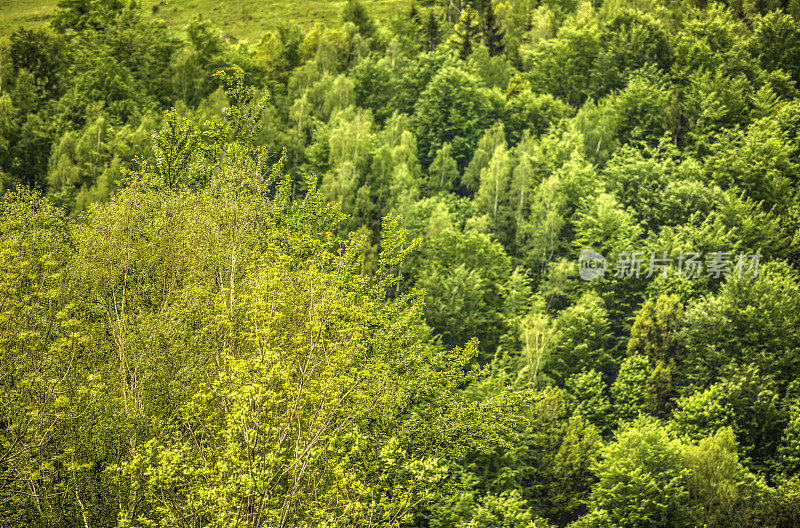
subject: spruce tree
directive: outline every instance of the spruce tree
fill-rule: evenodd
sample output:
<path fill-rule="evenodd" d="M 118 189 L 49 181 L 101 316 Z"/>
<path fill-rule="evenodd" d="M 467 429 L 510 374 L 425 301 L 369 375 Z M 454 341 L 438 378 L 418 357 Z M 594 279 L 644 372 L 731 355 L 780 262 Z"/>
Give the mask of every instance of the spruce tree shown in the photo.
<path fill-rule="evenodd" d="M 484 4 L 483 29 L 485 43 L 489 51 L 490 55 L 494 56 L 502 52 L 504 48 L 503 41 L 503 34 L 502 30 L 499 26 L 495 14 L 493 4 L 491 0 L 486 0 Z"/>
<path fill-rule="evenodd" d="M 342 18 L 344 22 L 351 22 L 355 24 L 362 36 L 367 37 L 371 37 L 375 31 L 375 23 L 369 15 L 365 7 L 357 0 L 349 0 L 342 11 Z"/>
<path fill-rule="evenodd" d="M 418 8 L 415 2 L 412 2 L 407 15 L 408 19 L 412 21 L 418 25 L 422 25 L 422 18 Z"/>
<path fill-rule="evenodd" d="M 483 37 L 481 26 L 478 13 L 468 4 L 462 11 L 458 21 L 454 27 L 454 31 L 450 41 L 452 46 L 459 54 L 462 59 L 466 59 L 472 52 L 474 48 L 480 41 Z"/>
<path fill-rule="evenodd" d="M 426 19 L 424 30 L 425 42 L 429 50 L 433 51 L 440 42 L 440 27 L 433 10 L 430 10 Z"/>

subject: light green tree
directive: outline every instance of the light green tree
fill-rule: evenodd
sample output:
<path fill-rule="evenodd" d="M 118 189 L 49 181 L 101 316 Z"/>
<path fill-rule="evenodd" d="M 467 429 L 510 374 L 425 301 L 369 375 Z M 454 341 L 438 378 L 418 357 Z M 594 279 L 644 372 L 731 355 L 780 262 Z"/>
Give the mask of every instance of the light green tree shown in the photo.
<path fill-rule="evenodd" d="M 592 492 L 592 503 L 595 509 L 607 512 L 613 524 L 621 528 L 646 526 L 672 528 L 692 526 L 687 488 L 687 472 L 684 468 L 681 444 L 670 436 L 669 432 L 655 421 L 643 418 L 634 422 L 620 433 L 616 441 L 605 447 L 601 454 L 602 459 L 595 468 L 598 482 Z"/>

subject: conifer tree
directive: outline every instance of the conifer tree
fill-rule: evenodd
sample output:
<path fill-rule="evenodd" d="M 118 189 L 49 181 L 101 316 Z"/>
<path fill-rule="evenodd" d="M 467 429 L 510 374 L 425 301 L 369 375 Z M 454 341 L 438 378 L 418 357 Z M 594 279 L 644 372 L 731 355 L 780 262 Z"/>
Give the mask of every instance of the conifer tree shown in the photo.
<path fill-rule="evenodd" d="M 480 19 L 478 13 L 468 4 L 461 12 L 459 19 L 455 25 L 453 34 L 450 39 L 450 44 L 458 53 L 462 59 L 466 59 L 472 52 L 475 46 L 480 42 L 483 37 L 483 32 L 481 28 Z"/>
<path fill-rule="evenodd" d="M 429 13 L 425 21 L 424 32 L 425 43 L 428 49 L 433 51 L 440 42 L 440 28 L 439 23 L 436 18 L 435 14 L 432 9 Z"/>
<path fill-rule="evenodd" d="M 499 26 L 496 17 L 492 0 L 486 0 L 483 13 L 483 29 L 485 44 L 489 51 L 490 55 L 495 56 L 502 52 L 504 47 L 502 30 Z"/>
<path fill-rule="evenodd" d="M 355 24 L 362 36 L 367 37 L 371 37 L 375 31 L 375 24 L 367 12 L 366 8 L 357 0 L 348 0 L 348 1 L 342 13 L 342 18 L 344 22 L 351 22 Z"/>
<path fill-rule="evenodd" d="M 407 15 L 408 19 L 412 21 L 418 25 L 422 25 L 422 17 L 417 6 L 415 2 L 412 2 Z"/>

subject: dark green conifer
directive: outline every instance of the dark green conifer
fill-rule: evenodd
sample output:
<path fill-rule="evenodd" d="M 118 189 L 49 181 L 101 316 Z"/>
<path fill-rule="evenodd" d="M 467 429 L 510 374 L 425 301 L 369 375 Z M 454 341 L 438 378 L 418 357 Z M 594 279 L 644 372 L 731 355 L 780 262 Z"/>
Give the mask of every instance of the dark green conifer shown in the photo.
<path fill-rule="evenodd" d="M 430 10 L 426 19 L 424 29 L 424 33 L 425 43 L 428 50 L 433 50 L 440 42 L 440 27 L 435 14 L 433 10 Z"/>
<path fill-rule="evenodd" d="M 491 0 L 484 1 L 483 18 L 483 31 L 486 45 L 489 51 L 490 55 L 494 56 L 502 52 L 504 48 L 503 41 L 503 32 L 499 25 L 494 11 L 494 7 Z"/>
<path fill-rule="evenodd" d="M 479 16 L 477 11 L 468 4 L 461 12 L 458 22 L 454 25 L 453 35 L 451 36 L 450 43 L 462 59 L 466 59 L 472 52 L 474 48 L 483 38 L 483 33 Z"/>

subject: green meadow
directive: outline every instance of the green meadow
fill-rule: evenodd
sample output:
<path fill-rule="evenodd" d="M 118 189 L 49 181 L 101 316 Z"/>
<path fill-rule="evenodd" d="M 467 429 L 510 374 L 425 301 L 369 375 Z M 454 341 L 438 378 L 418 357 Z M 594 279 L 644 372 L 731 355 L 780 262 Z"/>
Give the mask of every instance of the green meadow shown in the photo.
<path fill-rule="evenodd" d="M 199 16 L 208 19 L 223 32 L 238 39 L 257 40 L 265 32 L 285 22 L 307 29 L 316 23 L 331 24 L 337 21 L 346 2 L 341 0 L 313 0 L 301 2 L 294 0 L 239 0 L 234 2 L 215 0 L 145 0 L 142 4 L 146 13 L 164 20 L 172 27 L 181 28 L 192 19 Z M 0 4 L 0 35 L 7 36 L 19 26 L 30 28 L 46 25 L 55 11 L 58 0 L 2 0 Z M 375 0 L 367 5 L 369 12 L 378 20 L 386 19 L 393 10 L 404 3 L 399 0 Z"/>

